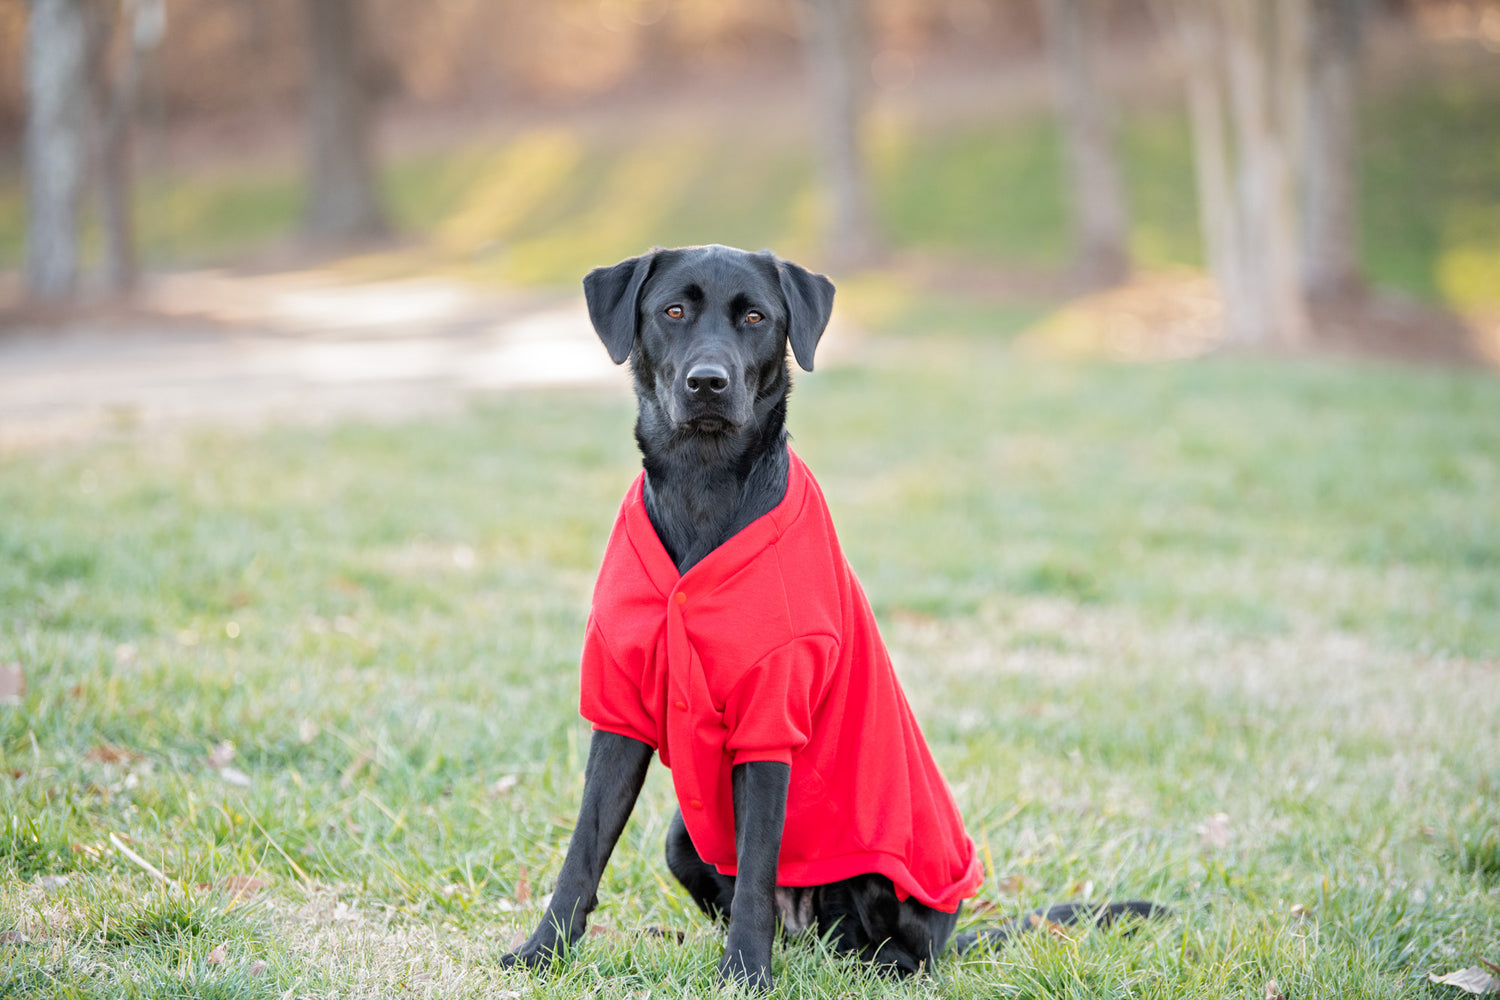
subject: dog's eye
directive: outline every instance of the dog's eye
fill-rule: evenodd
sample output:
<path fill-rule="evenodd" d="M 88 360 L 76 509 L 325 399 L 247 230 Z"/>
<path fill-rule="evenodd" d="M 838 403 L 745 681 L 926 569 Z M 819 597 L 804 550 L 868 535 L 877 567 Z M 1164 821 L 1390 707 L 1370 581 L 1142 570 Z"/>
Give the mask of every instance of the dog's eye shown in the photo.
<path fill-rule="evenodd" d="M 759 324 L 765 318 L 761 312 L 754 310 L 750 310 L 744 317 L 745 322 L 751 325 Z"/>
<path fill-rule="evenodd" d="M 684 315 L 684 310 L 682 306 L 673 304 L 665 309 L 665 313 L 669 318 L 676 319 L 681 319 Z"/>

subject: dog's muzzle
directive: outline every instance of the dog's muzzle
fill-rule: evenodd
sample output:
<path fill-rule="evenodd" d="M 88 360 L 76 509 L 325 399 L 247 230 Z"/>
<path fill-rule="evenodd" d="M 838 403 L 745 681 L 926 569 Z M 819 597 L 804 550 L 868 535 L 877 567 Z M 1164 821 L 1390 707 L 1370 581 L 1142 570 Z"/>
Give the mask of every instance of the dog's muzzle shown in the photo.
<path fill-rule="evenodd" d="M 672 417 L 678 425 L 700 433 L 723 433 L 737 431 L 750 418 L 745 406 L 746 391 L 736 384 L 729 369 L 725 365 L 714 362 L 697 362 L 690 367 L 675 390 Z"/>

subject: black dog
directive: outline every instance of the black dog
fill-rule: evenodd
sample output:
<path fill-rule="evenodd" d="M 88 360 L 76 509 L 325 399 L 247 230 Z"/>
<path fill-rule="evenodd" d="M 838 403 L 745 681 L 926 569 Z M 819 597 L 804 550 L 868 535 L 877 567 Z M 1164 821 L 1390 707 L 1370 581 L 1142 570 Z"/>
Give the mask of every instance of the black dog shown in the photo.
<path fill-rule="evenodd" d="M 681 806 L 667 835 L 667 865 L 704 912 L 728 926 L 719 977 L 768 987 L 774 930 L 813 930 L 895 975 L 915 972 L 952 942 L 959 951 L 981 941 L 998 942 L 1039 922 L 1071 923 L 1161 912 L 1150 903 L 1052 906 L 1028 920 L 952 937 L 960 904 L 981 881 L 974 851 L 898 688 L 864 598 L 840 554 L 815 483 L 786 445 L 787 347 L 806 371 L 831 314 L 834 288 L 826 278 L 772 255 L 709 246 L 657 251 L 591 272 L 583 281 L 592 322 L 615 363 L 632 360 L 644 472 L 621 510 L 600 577 L 585 650 L 583 711 L 595 722 L 579 819 L 549 905 L 535 933 L 502 963 L 545 964 L 582 936 L 604 868 L 637 798 L 654 749 L 672 768 Z M 812 538 L 812 556 L 786 542 L 798 531 Z M 741 649 L 756 649 L 753 667 L 735 658 Z"/>

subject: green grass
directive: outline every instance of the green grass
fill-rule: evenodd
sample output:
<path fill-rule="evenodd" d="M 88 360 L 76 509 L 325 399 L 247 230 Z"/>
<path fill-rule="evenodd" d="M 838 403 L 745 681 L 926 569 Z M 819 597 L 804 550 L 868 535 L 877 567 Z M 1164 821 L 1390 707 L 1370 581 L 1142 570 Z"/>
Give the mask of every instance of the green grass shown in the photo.
<path fill-rule="evenodd" d="M 573 287 L 584 269 L 659 245 L 723 242 L 754 248 L 772 246 L 793 259 L 815 252 L 822 215 L 810 153 L 784 138 L 748 140 L 738 131 L 666 130 L 643 141 L 602 138 L 561 125 L 439 152 L 393 157 L 383 171 L 388 206 L 398 228 L 413 237 L 412 248 L 368 263 L 378 273 L 439 269 L 483 282 Z M 1470 66 L 1417 77 L 1368 97 L 1362 121 L 1362 257 L 1372 282 L 1424 300 L 1465 309 L 1500 307 L 1500 90 L 1492 73 Z M 1060 267 L 1067 255 L 1067 212 L 1056 128 L 1045 114 L 939 127 L 908 120 L 887 120 L 872 135 L 871 164 L 877 218 L 896 249 L 973 257 L 1029 267 Z M 156 267 L 220 264 L 295 234 L 300 204 L 299 176 L 288 168 L 266 171 L 178 172 L 142 183 L 137 218 L 144 255 Z M 1136 257 L 1147 267 L 1200 262 L 1189 136 L 1179 109 L 1134 110 L 1125 117 L 1122 135 Z M 17 267 L 21 259 L 23 216 L 19 181 L 0 178 L 0 267 Z"/>
<path fill-rule="evenodd" d="M 801 378 L 791 427 L 829 496 L 848 553 L 878 609 L 914 705 L 987 861 L 983 908 L 1007 915 L 1048 900 L 1150 896 L 1181 915 L 1133 936 L 1037 937 L 996 954 L 942 963 L 937 977 L 894 987 L 803 942 L 777 949 L 784 996 L 1259 997 L 1270 978 L 1295 996 L 1444 996 L 1424 976 L 1490 958 L 1500 929 L 1496 852 L 1500 629 L 1500 382 L 1469 373 L 1239 360 L 1128 367 L 1028 359 L 956 316 L 944 334 L 872 340 L 863 363 Z M 672 806 L 668 776 L 656 767 L 603 887 L 595 935 L 550 979 L 498 971 L 494 959 L 531 924 L 560 862 L 580 790 L 587 731 L 576 716 L 576 662 L 593 574 L 617 500 L 636 468 L 627 402 L 566 393 L 499 397 L 461 416 L 396 425 L 132 436 L 0 459 L 0 664 L 20 663 L 28 684 L 20 704 L 0 708 L 0 931 L 19 930 L 30 943 L 0 945 L 6 996 L 486 996 L 513 989 L 548 997 L 708 994 L 720 941 L 672 883 L 659 852 Z M 226 740 L 249 787 L 228 782 L 208 758 Z M 270 887 L 236 899 L 224 879 L 255 875 Z M 638 932 L 656 925 L 685 933 L 681 948 Z M 110 834 L 169 878 L 165 886 L 117 847 Z M 1206 833 L 1218 812 L 1229 816 L 1221 845 Z"/>

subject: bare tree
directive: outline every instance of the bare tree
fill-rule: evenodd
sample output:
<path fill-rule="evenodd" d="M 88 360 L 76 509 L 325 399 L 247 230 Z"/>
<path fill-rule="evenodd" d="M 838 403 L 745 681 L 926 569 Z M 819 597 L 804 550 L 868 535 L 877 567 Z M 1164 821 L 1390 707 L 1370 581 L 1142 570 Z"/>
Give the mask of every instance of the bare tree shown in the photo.
<path fill-rule="evenodd" d="M 1092 287 L 1108 286 L 1124 279 L 1129 272 L 1128 217 L 1115 133 L 1105 90 L 1098 79 L 1098 37 L 1106 7 L 1098 0 L 1041 0 L 1055 98 L 1069 171 L 1073 220 L 1074 267 L 1083 283 Z"/>
<path fill-rule="evenodd" d="M 1363 287 L 1358 248 L 1357 87 L 1364 0 L 1312 0 L 1312 30 L 1310 78 L 1306 96 L 1302 244 L 1302 284 L 1312 301 L 1340 301 L 1359 296 Z"/>
<path fill-rule="evenodd" d="M 129 295 L 140 281 L 133 205 L 134 185 L 134 140 L 138 89 L 142 65 L 148 51 L 159 46 L 166 28 L 165 0 L 119 0 L 119 2 L 93 3 L 90 17 L 91 115 L 95 149 L 93 163 L 97 176 L 103 244 L 104 285 L 116 295 Z"/>
<path fill-rule="evenodd" d="M 350 242 L 378 236 L 387 228 L 377 191 L 371 141 L 371 103 L 364 57 L 359 0 L 302 0 L 309 34 L 308 127 L 309 173 L 303 225 L 309 236 L 320 242 Z"/>
<path fill-rule="evenodd" d="M 863 0 L 802 0 L 798 5 L 805 41 L 804 47 L 813 93 L 814 124 L 824 186 L 832 213 L 828 235 L 830 259 L 845 267 L 869 262 L 878 253 L 878 242 L 871 221 L 861 130 L 867 97 L 868 55 L 866 15 Z"/>
<path fill-rule="evenodd" d="M 1297 172 L 1304 140 L 1302 111 L 1308 84 L 1308 0 L 1157 0 L 1179 39 L 1186 60 L 1188 100 L 1197 172 L 1201 224 L 1208 263 L 1223 296 L 1228 337 L 1240 343 L 1297 346 L 1307 337 L 1308 318 L 1299 275 Z"/>
<path fill-rule="evenodd" d="M 75 293 L 79 272 L 79 216 L 86 172 L 86 133 L 88 110 L 88 33 L 86 0 L 31 0 L 26 69 L 28 112 L 26 161 L 28 221 L 27 225 L 26 286 L 28 297 L 40 302 L 55 303 L 69 299 Z"/>

